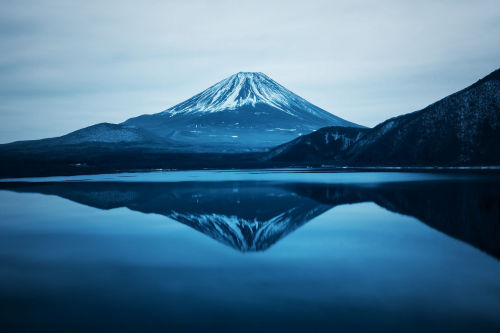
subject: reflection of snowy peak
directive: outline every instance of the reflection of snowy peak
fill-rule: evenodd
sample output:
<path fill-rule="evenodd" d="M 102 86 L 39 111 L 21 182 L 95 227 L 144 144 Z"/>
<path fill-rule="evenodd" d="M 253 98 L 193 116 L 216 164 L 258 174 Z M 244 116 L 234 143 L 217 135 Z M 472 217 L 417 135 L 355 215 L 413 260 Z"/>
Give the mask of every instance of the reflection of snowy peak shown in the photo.
<path fill-rule="evenodd" d="M 282 186 L 264 183 L 242 182 L 202 183 L 135 183 L 131 182 L 107 183 L 57 183 L 38 186 L 28 184 L 17 190 L 32 191 L 49 194 L 55 194 L 91 206 L 103 209 L 126 207 L 135 211 L 159 214 L 184 224 L 224 244 L 243 252 L 265 250 L 290 233 L 312 219 L 330 209 L 332 205 L 320 203 L 315 200 L 303 197 Z"/>
<path fill-rule="evenodd" d="M 308 221 L 328 210 L 332 206 L 322 204 L 310 199 L 301 197 L 290 191 L 281 187 L 267 184 L 249 183 L 223 183 L 218 185 L 212 184 L 206 184 L 201 187 L 194 184 L 185 185 L 170 192 L 167 208 L 169 212 L 165 211 L 164 215 L 191 227 L 222 243 L 244 252 L 265 250 L 282 238 Z"/>
<path fill-rule="evenodd" d="M 244 252 L 249 251 L 254 251 L 270 245 L 266 241 L 266 237 L 275 233 L 284 234 L 283 228 L 286 226 L 288 221 L 281 218 L 282 214 L 268 221 L 249 220 L 233 215 L 230 216 L 217 214 L 204 214 L 198 215 L 173 212 L 169 217 L 180 222 L 190 225 L 222 243 L 229 245 Z"/>
<path fill-rule="evenodd" d="M 440 231 L 455 238 L 460 239 L 500 259 L 500 211 L 491 207 L 500 207 L 498 182 L 489 181 L 473 182 L 464 181 L 394 182 L 367 184 L 341 184 L 301 183 L 289 184 L 254 182 L 190 182 L 174 183 L 92 182 L 0 183 L 0 189 L 7 190 L 57 195 L 79 203 L 102 209 L 125 207 L 138 212 L 159 214 L 180 222 L 224 244 L 241 251 L 261 251 L 265 250 L 296 229 L 335 206 L 363 202 L 373 202 L 391 211 L 412 216 Z"/>
<path fill-rule="evenodd" d="M 307 211 L 302 211 L 298 207 L 294 207 L 267 220 L 262 220 L 258 216 L 251 219 L 249 219 L 235 215 L 227 215 L 211 213 L 195 215 L 195 214 L 174 212 L 168 216 L 175 220 L 186 224 L 223 243 L 243 252 L 265 250 L 286 235 L 311 219 L 321 214 L 331 207 L 323 205 L 317 205 L 317 207 L 312 207 Z"/>

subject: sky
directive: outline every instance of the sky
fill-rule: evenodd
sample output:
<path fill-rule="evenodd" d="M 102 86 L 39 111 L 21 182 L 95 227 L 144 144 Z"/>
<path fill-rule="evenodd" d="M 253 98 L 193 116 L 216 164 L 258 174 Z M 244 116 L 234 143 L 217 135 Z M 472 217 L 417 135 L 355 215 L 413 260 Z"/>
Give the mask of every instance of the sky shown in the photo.
<path fill-rule="evenodd" d="M 57 136 L 100 122 L 118 123 L 137 115 L 162 111 L 189 98 L 228 76 L 241 71 L 261 71 L 310 102 L 347 120 L 371 127 L 390 117 L 418 110 L 472 83 L 500 67 L 500 0 L 463 1 L 459 0 L 299 1 L 244 1 L 92 0 L 0 0 L 0 143 Z"/>

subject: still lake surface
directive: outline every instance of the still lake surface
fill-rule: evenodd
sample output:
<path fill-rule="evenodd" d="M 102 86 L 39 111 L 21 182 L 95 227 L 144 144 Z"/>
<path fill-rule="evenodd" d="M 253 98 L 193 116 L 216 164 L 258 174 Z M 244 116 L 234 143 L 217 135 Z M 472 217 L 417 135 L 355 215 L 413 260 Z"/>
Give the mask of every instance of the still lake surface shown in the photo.
<path fill-rule="evenodd" d="M 366 172 L 362 173 L 315 172 L 304 170 L 164 172 L 47 178 L 0 182 L 0 332 L 146 331 L 181 332 L 185 331 L 276 332 L 389 331 L 422 332 L 500 332 L 500 178 L 499 174 Z"/>

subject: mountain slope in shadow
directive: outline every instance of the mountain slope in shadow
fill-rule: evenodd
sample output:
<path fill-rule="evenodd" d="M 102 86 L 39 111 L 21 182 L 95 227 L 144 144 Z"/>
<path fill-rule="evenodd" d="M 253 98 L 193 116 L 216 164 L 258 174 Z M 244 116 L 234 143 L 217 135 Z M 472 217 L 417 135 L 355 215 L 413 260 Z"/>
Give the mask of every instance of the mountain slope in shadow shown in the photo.
<path fill-rule="evenodd" d="M 266 160 L 279 161 L 286 165 L 306 165 L 364 166 L 374 167 L 379 166 L 467 166 L 500 165 L 500 89 L 500 70 L 499 68 L 477 82 L 428 106 L 421 110 L 391 118 L 370 129 L 326 127 L 277 147 L 269 152 Z"/>

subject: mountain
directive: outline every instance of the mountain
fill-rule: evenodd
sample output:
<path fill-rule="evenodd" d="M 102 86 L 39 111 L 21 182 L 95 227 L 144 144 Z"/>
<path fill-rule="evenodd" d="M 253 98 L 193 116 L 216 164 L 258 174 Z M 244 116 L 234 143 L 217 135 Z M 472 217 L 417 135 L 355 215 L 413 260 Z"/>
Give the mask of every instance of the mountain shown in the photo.
<path fill-rule="evenodd" d="M 266 155 L 264 160 L 271 162 L 275 162 L 282 163 L 286 165 L 314 165 L 329 164 L 361 138 L 365 134 L 370 130 L 366 128 L 344 127 L 333 126 L 320 129 L 310 134 L 302 136 L 272 149 Z"/>
<path fill-rule="evenodd" d="M 475 165 L 500 165 L 500 68 L 472 85 L 437 102 L 419 111 L 386 120 L 369 131 L 353 145 L 349 148 L 339 161 L 344 165 L 395 166 L 431 166 L 435 165 L 446 166 Z"/>
<path fill-rule="evenodd" d="M 235 168 L 259 168 L 324 165 L 343 167 L 413 166 L 467 166 L 500 165 L 500 68 L 470 86 L 418 111 L 389 119 L 371 129 L 364 128 L 341 119 L 309 103 L 260 73 L 238 73 L 220 82 L 190 99 L 160 113 L 132 118 L 120 124 L 99 124 L 76 131 L 61 137 L 0 145 L 0 177 L 41 176 L 117 172 L 135 170 L 168 169 Z"/>
<path fill-rule="evenodd" d="M 221 81 L 191 98 L 160 113 L 135 117 L 118 124 L 102 123 L 84 128 L 60 137 L 22 142 L 15 142 L 10 146 L 25 149 L 50 149 L 67 145 L 106 145 L 119 144 L 123 146 L 174 152 L 215 152 L 220 153 L 262 151 L 328 125 L 362 127 L 338 117 L 308 102 L 261 73 L 240 72 Z M 113 149 L 121 147 L 116 145 Z"/>
<path fill-rule="evenodd" d="M 39 176 L 126 171 L 124 170 L 222 168 L 262 167 L 261 154 L 273 147 L 325 126 L 360 126 L 342 119 L 308 102 L 261 73 L 240 72 L 221 81 L 191 98 L 160 113 L 132 118 L 120 124 L 102 123 L 81 129 L 60 137 L 16 142 L 0 145 L 0 177 Z"/>
<path fill-rule="evenodd" d="M 343 126 L 362 127 L 338 117 L 312 104 L 285 88 L 262 73 L 240 72 L 219 82 L 191 98 L 160 113 L 141 116 L 127 120 L 122 125 L 146 130 L 159 138 L 168 140 L 182 146 L 190 146 L 190 150 L 219 152 L 234 151 L 257 151 L 275 146 L 325 126 Z"/>
<path fill-rule="evenodd" d="M 25 149 L 38 149 L 51 148 L 69 145 L 96 144 L 106 145 L 107 144 L 138 144 L 143 146 L 148 145 L 152 146 L 161 140 L 163 144 L 167 142 L 143 129 L 130 126 L 125 126 L 120 124 L 100 123 L 70 133 L 59 137 L 38 140 L 20 141 L 0 146 L 5 147 L 21 147 Z"/>
<path fill-rule="evenodd" d="M 318 130 L 272 149 L 264 159 L 270 161 L 278 161 L 285 165 L 313 165 L 326 164 L 340 166 L 458 166 L 485 165 L 500 165 L 500 90 L 500 68 L 472 85 L 439 101 L 432 104 L 422 110 L 396 117 L 383 122 L 372 129 L 331 127 Z"/>

